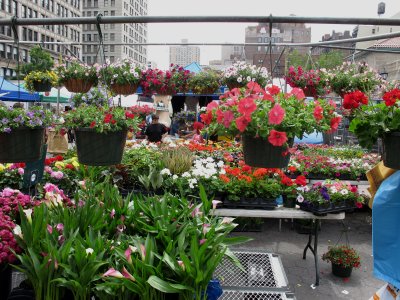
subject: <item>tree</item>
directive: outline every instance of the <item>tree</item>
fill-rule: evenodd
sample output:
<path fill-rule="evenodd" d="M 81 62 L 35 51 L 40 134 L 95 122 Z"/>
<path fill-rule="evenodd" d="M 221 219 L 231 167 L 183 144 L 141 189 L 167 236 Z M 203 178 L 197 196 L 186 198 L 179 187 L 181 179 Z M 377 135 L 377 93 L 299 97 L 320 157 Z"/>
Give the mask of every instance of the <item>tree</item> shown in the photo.
<path fill-rule="evenodd" d="M 50 54 L 39 46 L 34 46 L 30 51 L 30 56 L 31 60 L 30 63 L 24 64 L 21 68 L 21 73 L 25 75 L 26 75 L 33 71 L 50 71 L 53 67 L 54 63 L 53 59 Z"/>
<path fill-rule="evenodd" d="M 295 49 L 289 53 L 287 57 L 287 66 L 294 66 L 296 69 L 299 65 L 300 66 L 304 69 L 307 63 L 307 55 L 299 53 L 298 50 Z M 309 64 L 310 66 L 312 65 L 310 64 Z"/>
<path fill-rule="evenodd" d="M 326 53 L 321 54 L 318 59 L 316 63 L 317 67 L 319 68 L 332 69 L 342 64 L 343 62 L 343 53 L 340 51 L 335 50 L 337 51 L 330 51 Z"/>

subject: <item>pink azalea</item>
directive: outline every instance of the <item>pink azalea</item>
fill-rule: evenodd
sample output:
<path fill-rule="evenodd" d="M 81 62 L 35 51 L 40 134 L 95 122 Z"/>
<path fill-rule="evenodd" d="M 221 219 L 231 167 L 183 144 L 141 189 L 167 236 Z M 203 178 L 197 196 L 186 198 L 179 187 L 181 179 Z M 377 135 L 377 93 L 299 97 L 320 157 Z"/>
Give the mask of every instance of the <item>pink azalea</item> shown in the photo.
<path fill-rule="evenodd" d="M 103 274 L 103 277 L 109 277 L 107 276 L 119 278 L 124 278 L 124 276 L 118 271 L 113 268 L 110 268 L 108 271 Z"/>
<path fill-rule="evenodd" d="M 269 124 L 278 125 L 282 122 L 285 116 L 285 111 L 277 102 L 272 109 L 270 111 L 268 115 L 269 117 Z"/>

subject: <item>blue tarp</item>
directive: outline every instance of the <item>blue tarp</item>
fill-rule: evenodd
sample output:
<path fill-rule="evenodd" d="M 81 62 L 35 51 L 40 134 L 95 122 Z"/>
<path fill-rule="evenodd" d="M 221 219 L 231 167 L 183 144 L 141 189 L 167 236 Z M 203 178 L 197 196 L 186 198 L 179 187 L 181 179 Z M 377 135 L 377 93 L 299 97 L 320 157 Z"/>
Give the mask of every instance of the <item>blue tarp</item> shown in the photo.
<path fill-rule="evenodd" d="M 29 92 L 23 88 L 22 87 L 18 88 L 18 86 L 6 80 L 2 77 L 0 75 L 0 96 L 0 100 L 4 101 L 25 102 L 35 101 L 39 101 L 40 97 L 39 93 L 33 93 L 33 94 Z"/>
<path fill-rule="evenodd" d="M 372 237 L 373 243 L 374 271 L 374 275 L 378 278 L 391 284 L 396 287 L 400 287 L 400 236 L 399 232 L 400 226 L 400 171 L 398 171 L 382 182 L 375 196 L 372 209 L 373 219 L 373 233 Z"/>
<path fill-rule="evenodd" d="M 202 70 L 201 66 L 196 62 L 192 62 L 192 63 L 184 67 L 184 69 L 196 74 L 201 72 Z"/>
<path fill-rule="evenodd" d="M 323 144 L 323 137 L 322 133 L 315 132 L 311 134 L 307 134 L 301 139 L 295 138 L 294 142 L 297 143 L 317 144 Z"/>

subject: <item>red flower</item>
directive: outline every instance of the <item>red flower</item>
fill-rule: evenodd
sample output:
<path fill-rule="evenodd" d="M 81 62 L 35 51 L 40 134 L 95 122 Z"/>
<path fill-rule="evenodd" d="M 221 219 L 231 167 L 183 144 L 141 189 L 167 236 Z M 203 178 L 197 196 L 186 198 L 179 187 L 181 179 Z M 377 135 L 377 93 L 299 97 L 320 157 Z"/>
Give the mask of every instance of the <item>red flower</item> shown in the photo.
<path fill-rule="evenodd" d="M 398 89 L 392 89 L 394 90 L 385 93 L 382 98 L 385 102 L 386 106 L 393 106 L 400 98 L 400 90 Z"/>
<path fill-rule="evenodd" d="M 329 129 L 328 133 L 332 133 L 332 132 L 336 131 L 341 121 L 341 117 L 339 116 L 332 118 L 330 122 L 330 131 Z"/>
<path fill-rule="evenodd" d="M 257 178 L 261 178 L 268 174 L 268 170 L 265 168 L 259 168 L 255 170 L 253 174 L 253 176 Z"/>
<path fill-rule="evenodd" d="M 219 109 L 216 111 L 217 121 L 219 124 L 222 124 L 224 116 L 223 112 Z"/>
<path fill-rule="evenodd" d="M 132 119 L 136 116 L 134 114 L 128 111 L 126 111 L 125 114 L 126 118 L 128 119 Z"/>
<path fill-rule="evenodd" d="M 317 105 L 314 110 L 313 114 L 315 119 L 318 121 L 322 120 L 323 118 L 323 108 L 319 105 Z"/>
<path fill-rule="evenodd" d="M 67 169 L 73 170 L 76 168 L 71 164 L 66 164 L 65 167 Z"/>
<path fill-rule="evenodd" d="M 251 81 L 249 82 L 248 82 L 246 86 L 247 86 L 248 89 L 247 92 L 252 93 L 259 94 L 260 93 L 262 89 L 258 83 Z"/>
<path fill-rule="evenodd" d="M 293 172 L 294 172 L 298 169 L 294 166 L 289 166 L 288 169 L 288 171 Z"/>
<path fill-rule="evenodd" d="M 236 119 L 236 123 L 237 127 L 240 132 L 244 132 L 247 127 L 248 123 L 249 125 L 249 120 L 244 116 L 242 116 Z"/>
<path fill-rule="evenodd" d="M 289 94 L 289 96 L 294 96 L 299 100 L 303 100 L 305 97 L 305 95 L 302 89 L 298 88 L 293 88 Z"/>
<path fill-rule="evenodd" d="M 306 177 L 302 175 L 300 175 L 295 179 L 295 183 L 300 186 L 305 186 L 307 183 Z"/>
<path fill-rule="evenodd" d="M 357 208 L 362 208 L 363 206 L 364 205 L 360 202 L 356 202 L 355 204 Z"/>
<path fill-rule="evenodd" d="M 112 119 L 113 115 L 112 117 L 112 114 L 106 114 L 103 121 L 105 123 L 110 123 Z"/>
<path fill-rule="evenodd" d="M 359 107 L 359 105 L 364 104 L 364 105 L 368 104 L 368 99 L 366 95 L 362 92 L 358 90 L 353 92 L 345 94 L 343 102 L 343 107 L 346 109 L 355 109 Z"/>
<path fill-rule="evenodd" d="M 286 133 L 284 132 L 280 132 L 275 130 L 271 130 L 269 135 L 268 140 L 273 146 L 281 146 L 286 143 L 288 139 Z"/>
<path fill-rule="evenodd" d="M 225 176 L 227 175 L 221 174 L 220 173 L 219 177 L 223 182 L 227 183 L 231 182 L 230 181 L 229 177 Z"/>
<path fill-rule="evenodd" d="M 111 122 L 111 124 L 115 124 L 116 122 L 116 120 L 112 119 Z"/>
<path fill-rule="evenodd" d="M 251 173 L 252 172 L 252 168 L 250 167 L 251 166 L 245 165 L 242 167 L 242 171 L 247 173 Z"/>
<path fill-rule="evenodd" d="M 93 120 L 90 125 L 90 128 L 93 128 L 96 124 L 95 120 L 94 122 Z"/>
<path fill-rule="evenodd" d="M 205 114 L 201 114 L 200 117 L 203 123 L 206 123 L 204 124 L 209 125 L 212 121 L 213 118 L 212 111 L 209 111 Z"/>
<path fill-rule="evenodd" d="M 272 95 L 276 95 L 280 92 L 280 88 L 278 86 L 274 85 L 267 87 L 267 91 Z"/>
<path fill-rule="evenodd" d="M 268 93 L 263 90 L 261 92 L 263 95 L 262 100 L 265 100 L 273 102 L 275 101 L 271 93 Z"/>
<path fill-rule="evenodd" d="M 292 179 L 285 175 L 283 175 L 281 179 L 281 183 L 287 186 L 292 186 L 293 184 L 293 183 Z"/>
<path fill-rule="evenodd" d="M 223 125 L 227 128 L 229 128 L 233 119 L 234 119 L 234 114 L 233 112 L 228 110 L 229 111 L 224 111 L 223 114 L 224 122 L 223 120 Z"/>
<path fill-rule="evenodd" d="M 247 97 L 240 100 L 238 106 L 238 112 L 246 116 L 250 116 L 257 108 L 256 104 L 253 98 L 249 97 Z"/>
<path fill-rule="evenodd" d="M 275 104 L 273 108 L 270 111 L 268 115 L 269 117 L 269 124 L 279 125 L 283 120 L 285 115 L 285 111 L 279 104 Z"/>

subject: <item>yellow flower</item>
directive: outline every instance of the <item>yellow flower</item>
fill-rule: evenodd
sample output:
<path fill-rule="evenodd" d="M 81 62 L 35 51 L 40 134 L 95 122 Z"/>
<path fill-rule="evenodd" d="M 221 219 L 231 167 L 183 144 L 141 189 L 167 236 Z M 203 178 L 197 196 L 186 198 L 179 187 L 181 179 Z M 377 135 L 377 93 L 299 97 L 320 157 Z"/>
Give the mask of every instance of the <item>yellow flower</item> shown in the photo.
<path fill-rule="evenodd" d="M 3 171 L 5 168 L 6 167 L 2 164 L 0 164 L 0 171 Z"/>

